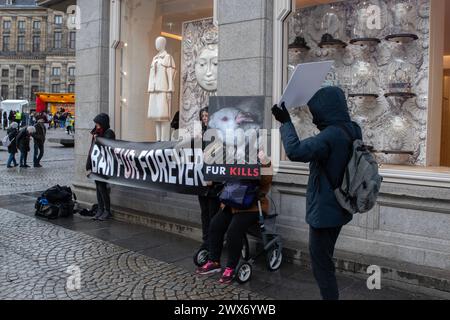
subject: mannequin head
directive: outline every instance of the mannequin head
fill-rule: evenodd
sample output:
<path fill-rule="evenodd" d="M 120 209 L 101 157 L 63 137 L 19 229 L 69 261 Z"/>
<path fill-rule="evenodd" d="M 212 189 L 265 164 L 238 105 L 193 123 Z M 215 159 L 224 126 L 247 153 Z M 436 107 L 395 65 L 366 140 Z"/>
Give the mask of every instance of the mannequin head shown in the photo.
<path fill-rule="evenodd" d="M 157 39 L 156 37 L 155 46 L 156 50 L 158 50 L 160 52 L 165 50 L 166 48 L 167 41 L 166 38 L 162 37 L 158 37 Z"/>
<path fill-rule="evenodd" d="M 198 84 L 206 91 L 217 91 L 217 76 L 218 54 L 218 44 L 212 44 L 204 47 L 198 52 L 195 63 L 195 73 Z"/>

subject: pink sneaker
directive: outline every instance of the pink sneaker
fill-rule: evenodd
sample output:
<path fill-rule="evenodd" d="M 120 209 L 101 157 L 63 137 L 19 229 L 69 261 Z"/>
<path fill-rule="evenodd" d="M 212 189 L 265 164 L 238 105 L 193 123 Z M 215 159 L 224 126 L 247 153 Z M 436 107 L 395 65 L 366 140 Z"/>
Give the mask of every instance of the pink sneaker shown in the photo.
<path fill-rule="evenodd" d="M 196 273 L 202 275 L 206 275 L 214 273 L 219 272 L 221 271 L 221 267 L 219 263 L 218 262 L 208 261 L 207 263 L 200 267 L 196 270 Z"/>
<path fill-rule="evenodd" d="M 233 269 L 228 267 L 227 267 L 224 272 L 221 278 L 220 278 L 219 282 L 223 284 L 227 284 L 231 283 L 234 277 L 234 273 L 235 273 Z"/>

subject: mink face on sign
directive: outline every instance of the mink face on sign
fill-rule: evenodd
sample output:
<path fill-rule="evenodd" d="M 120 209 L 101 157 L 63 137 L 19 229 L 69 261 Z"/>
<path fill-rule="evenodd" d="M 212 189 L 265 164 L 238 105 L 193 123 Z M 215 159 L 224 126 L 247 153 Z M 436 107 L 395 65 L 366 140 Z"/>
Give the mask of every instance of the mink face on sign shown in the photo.
<path fill-rule="evenodd" d="M 229 141 L 237 147 L 236 154 L 236 159 L 245 159 L 246 149 L 251 146 L 255 151 L 257 147 L 257 140 L 253 141 L 251 145 L 246 137 L 254 136 L 261 127 L 257 120 L 258 116 L 249 112 L 243 111 L 238 108 L 232 107 L 224 108 L 212 114 L 209 121 L 209 128 L 217 130 L 220 139 L 225 142 Z M 242 137 L 237 134 L 241 128 Z M 245 141 L 245 143 L 239 143 L 239 141 Z"/>
<path fill-rule="evenodd" d="M 224 137 L 228 129 L 231 132 L 240 129 L 244 130 L 244 132 L 251 129 L 256 130 L 260 129 L 260 124 L 257 123 L 257 116 L 249 112 L 245 112 L 237 108 L 229 107 L 231 108 L 224 108 L 214 113 L 210 116 L 209 125 L 210 129 L 217 129 L 221 137 L 222 141 L 224 141 Z"/>

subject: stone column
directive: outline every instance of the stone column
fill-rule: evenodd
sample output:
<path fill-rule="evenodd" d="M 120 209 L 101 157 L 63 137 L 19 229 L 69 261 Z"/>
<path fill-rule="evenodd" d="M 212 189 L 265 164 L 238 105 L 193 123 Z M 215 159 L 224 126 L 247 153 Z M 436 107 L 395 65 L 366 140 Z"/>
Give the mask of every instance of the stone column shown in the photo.
<path fill-rule="evenodd" d="M 272 40 L 273 28 L 273 0 L 217 0 L 219 29 L 219 58 L 218 81 L 218 96 L 266 96 L 265 115 L 265 128 L 271 128 L 270 108 L 272 104 L 272 61 L 273 44 Z"/>
<path fill-rule="evenodd" d="M 77 4 L 80 8 L 82 13 L 81 29 L 77 30 L 76 39 L 77 44 L 76 49 L 77 68 L 76 83 L 76 120 L 75 153 L 75 165 L 76 169 L 74 184 L 77 194 L 82 201 L 93 201 L 96 193 L 92 192 L 95 185 L 86 178 L 85 164 L 91 141 L 91 137 L 90 132 L 94 125 L 93 119 L 98 113 L 103 112 L 107 113 L 109 109 L 108 103 L 109 69 L 109 0 L 78 0 Z"/>

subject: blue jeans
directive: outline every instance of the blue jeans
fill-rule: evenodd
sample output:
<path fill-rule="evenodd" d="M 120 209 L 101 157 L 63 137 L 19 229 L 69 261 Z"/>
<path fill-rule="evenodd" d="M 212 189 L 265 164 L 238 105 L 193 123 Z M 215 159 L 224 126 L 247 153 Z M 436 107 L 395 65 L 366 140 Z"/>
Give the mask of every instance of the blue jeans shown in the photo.
<path fill-rule="evenodd" d="M 9 157 L 7 161 L 7 165 L 8 167 L 11 166 L 12 162 L 16 167 L 17 165 L 17 163 L 15 157 L 15 153 L 11 153 L 10 152 Z"/>
<path fill-rule="evenodd" d="M 22 152 L 21 150 L 20 155 L 20 165 L 23 166 L 27 165 L 27 158 L 28 152 Z"/>
<path fill-rule="evenodd" d="M 44 146 L 43 144 L 39 144 L 35 143 L 34 146 L 34 155 L 33 159 L 34 165 L 39 165 L 42 158 L 44 154 Z"/>

